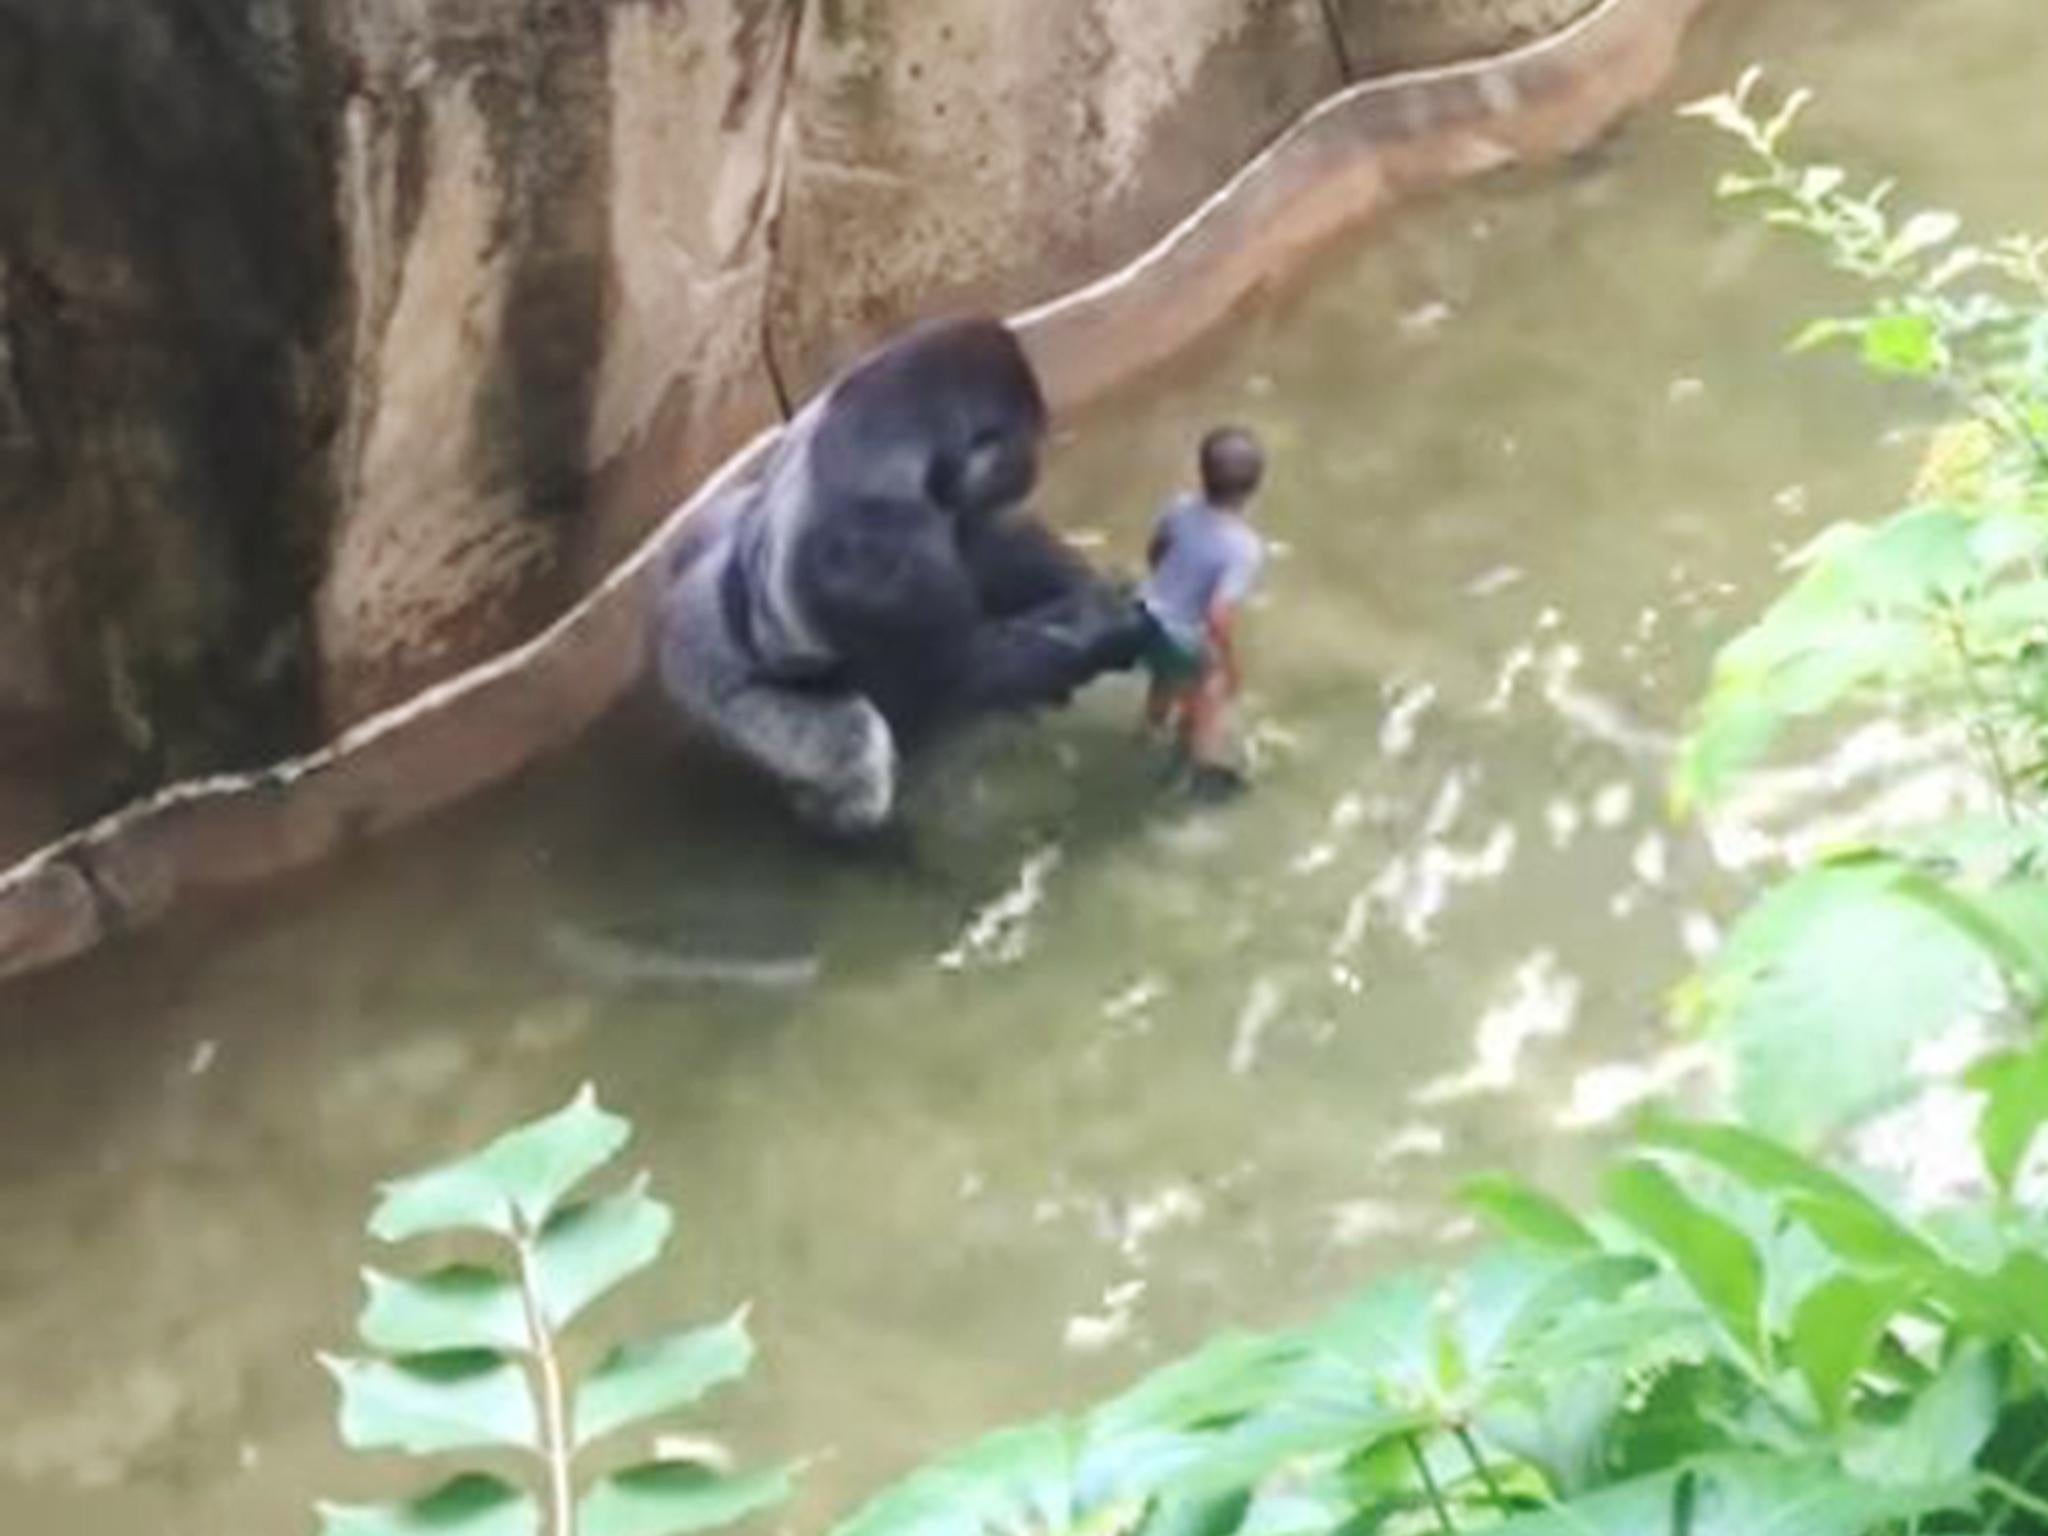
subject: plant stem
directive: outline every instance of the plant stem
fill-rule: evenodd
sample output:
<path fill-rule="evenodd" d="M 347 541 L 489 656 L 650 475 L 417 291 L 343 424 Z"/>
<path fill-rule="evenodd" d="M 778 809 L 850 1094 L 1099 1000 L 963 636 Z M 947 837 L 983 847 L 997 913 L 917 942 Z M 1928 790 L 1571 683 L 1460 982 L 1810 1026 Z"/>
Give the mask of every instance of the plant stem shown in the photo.
<path fill-rule="evenodd" d="M 1492 1502 L 1505 1514 L 1507 1507 L 1506 1496 L 1492 1470 L 1484 1458 L 1468 1427 L 1461 1424 L 1455 1428 L 1455 1434 Z"/>
<path fill-rule="evenodd" d="M 2012 772 L 1998 739 L 1992 704 L 1983 686 L 1978 660 L 1969 645 L 1961 618 L 1952 606 L 1943 605 L 1942 618 L 1957 656 L 1964 687 L 1974 714 L 1969 729 L 1986 761 L 1997 793 L 2003 818 L 2010 824 L 2019 821 L 2018 793 Z"/>
<path fill-rule="evenodd" d="M 1440 1529 L 1448 1536 L 1456 1536 L 1458 1527 L 1452 1517 L 1418 1437 L 1411 1433 L 1404 1437 L 1404 1443 L 1419 1473 Z"/>
<path fill-rule="evenodd" d="M 1697 1483 L 1695 1472 L 1689 1468 L 1680 1473 L 1673 1487 L 1673 1502 L 1671 1536 L 1692 1536 L 1696 1507 Z"/>
<path fill-rule="evenodd" d="M 542 1422 L 544 1455 L 548 1465 L 551 1536 L 574 1536 L 574 1509 L 572 1471 L 574 1451 L 569 1443 L 563 1378 L 552 1330 L 547 1322 L 541 1298 L 532 1236 L 522 1226 L 516 1238 L 521 1296 L 538 1378 L 536 1394 Z"/>
<path fill-rule="evenodd" d="M 1984 1484 L 1995 1492 L 2016 1510 L 2023 1510 L 2040 1518 L 2048 1519 L 2048 1500 L 2044 1500 L 1999 1474 L 1986 1472 L 1981 1474 Z M 2009 1514 L 2008 1520 L 2001 1523 L 2000 1530 L 2009 1522 Z"/>

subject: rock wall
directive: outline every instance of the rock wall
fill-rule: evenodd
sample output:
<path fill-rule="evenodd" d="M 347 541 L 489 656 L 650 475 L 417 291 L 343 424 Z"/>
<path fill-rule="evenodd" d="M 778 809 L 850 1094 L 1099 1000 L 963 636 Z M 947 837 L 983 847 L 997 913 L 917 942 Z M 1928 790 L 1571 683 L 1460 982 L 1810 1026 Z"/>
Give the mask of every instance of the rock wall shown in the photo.
<path fill-rule="evenodd" d="M 1051 7 L 1022 0 L 933 5 L 930 0 L 814 0 L 818 13 L 798 47 L 769 318 L 778 363 L 794 387 L 807 388 L 864 346 L 918 314 L 973 304 L 1004 311 L 1060 292 L 1116 264 L 1162 232 L 1310 105 L 1344 83 L 1320 0 L 1067 0 Z"/>
<path fill-rule="evenodd" d="M 1361 74 L 1379 74 L 1432 65 L 1517 46 L 1565 26 L 1588 8 L 1583 0 L 1331 0 L 1350 67 Z"/>
<path fill-rule="evenodd" d="M 960 306 L 1016 308 L 1132 256 L 1347 75 L 1500 47 L 1567 20 L 1591 0 L 148 0 L 0 0 L 0 84 L 12 156 L 0 189 L 0 859 L 153 783 L 282 756 L 532 631 L 563 608 L 731 449 L 847 357 L 911 317 Z"/>
<path fill-rule="evenodd" d="M 209 0 L 0 0 L 0 92 L 7 171 L 0 178 L 0 796 L 15 785 L 0 831 L 86 810 L 175 776 L 302 745 L 319 726 L 310 600 L 322 569 L 334 496 L 324 452 L 345 388 L 336 348 L 345 301 L 333 180 L 331 50 L 301 9 L 272 4 L 238 26 L 217 26 Z M 25 815 L 23 790 L 41 788 L 39 815 Z"/>

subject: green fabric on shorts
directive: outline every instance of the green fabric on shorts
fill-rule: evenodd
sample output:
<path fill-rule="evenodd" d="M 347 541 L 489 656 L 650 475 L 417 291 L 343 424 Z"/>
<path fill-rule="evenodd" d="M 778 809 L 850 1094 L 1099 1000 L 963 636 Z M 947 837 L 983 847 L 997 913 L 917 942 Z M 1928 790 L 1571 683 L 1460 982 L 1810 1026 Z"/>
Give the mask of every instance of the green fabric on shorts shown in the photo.
<path fill-rule="evenodd" d="M 1141 659 L 1156 683 L 1168 687 L 1185 687 L 1199 680 L 1206 668 L 1208 660 L 1206 647 L 1189 645 L 1174 636 L 1148 613 L 1145 639 Z"/>

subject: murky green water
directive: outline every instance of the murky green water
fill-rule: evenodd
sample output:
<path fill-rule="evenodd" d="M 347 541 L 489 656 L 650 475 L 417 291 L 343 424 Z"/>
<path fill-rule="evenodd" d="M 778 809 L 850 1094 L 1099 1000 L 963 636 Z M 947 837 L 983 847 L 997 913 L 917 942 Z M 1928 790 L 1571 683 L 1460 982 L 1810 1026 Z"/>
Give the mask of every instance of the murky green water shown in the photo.
<path fill-rule="evenodd" d="M 1378 232 L 1199 351 L 1174 379 L 1080 426 L 1062 445 L 1048 504 L 1128 558 L 1201 427 L 1226 415 L 1255 422 L 1276 450 L 1263 520 L 1282 547 L 1253 639 L 1251 725 L 1262 785 L 1229 813 L 1191 817 L 1157 795 L 1120 685 L 1042 731 L 996 731 L 927 776 L 914 858 L 868 863 L 821 854 L 730 774 L 678 764 L 623 721 L 578 755 L 325 883 L 231 916 L 173 929 L 7 995 L 0 1107 L 0 1524 L 18 1531 L 236 1533 L 304 1528 L 311 1495 L 374 1496 L 403 1484 L 336 1450 L 314 1349 L 345 1343 L 370 1184 L 560 1101 L 586 1077 L 641 1126 L 637 1155 L 684 1214 L 674 1259 L 609 1314 L 618 1323 L 717 1313 L 751 1296 L 766 1366 L 714 1421 L 751 1455 L 824 1454 L 792 1523 L 808 1528 L 892 1471 L 1000 1420 L 1082 1400 L 1229 1319 L 1274 1323 L 1462 1234 L 1443 1197 L 1466 1171 L 1495 1164 L 1567 1184 L 1582 1176 L 1600 1126 L 1667 1049 L 1659 1000 L 1739 883 L 1661 815 L 1662 748 L 1715 643 L 1759 601 L 1776 555 L 1826 519 L 1883 503 L 1915 453 L 1893 401 L 1822 361 L 1784 362 L 1776 343 L 1826 291 L 1803 263 L 1709 205 L 1718 144 L 1654 111 L 1576 166 L 1463 191 Z M 2048 16 L 2037 0 L 1754 0 L 1726 5 L 1699 36 L 1682 90 L 1705 89 L 1756 57 L 1824 90 L 1812 140 L 1851 160 L 1892 166 L 1978 220 L 2039 225 L 2048 213 Z M 666 955 L 632 980 L 620 960 Z"/>

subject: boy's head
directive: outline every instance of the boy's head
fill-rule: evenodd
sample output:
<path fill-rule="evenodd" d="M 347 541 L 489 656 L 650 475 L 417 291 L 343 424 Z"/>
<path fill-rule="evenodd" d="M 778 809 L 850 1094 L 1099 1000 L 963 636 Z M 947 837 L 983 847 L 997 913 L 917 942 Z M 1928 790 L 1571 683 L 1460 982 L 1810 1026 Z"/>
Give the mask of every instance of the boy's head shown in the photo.
<path fill-rule="evenodd" d="M 1262 480 L 1265 460 L 1264 452 L 1256 436 L 1247 429 L 1232 426 L 1212 430 L 1202 439 L 1199 458 L 1204 497 L 1214 506 L 1240 509 L 1251 500 Z"/>

